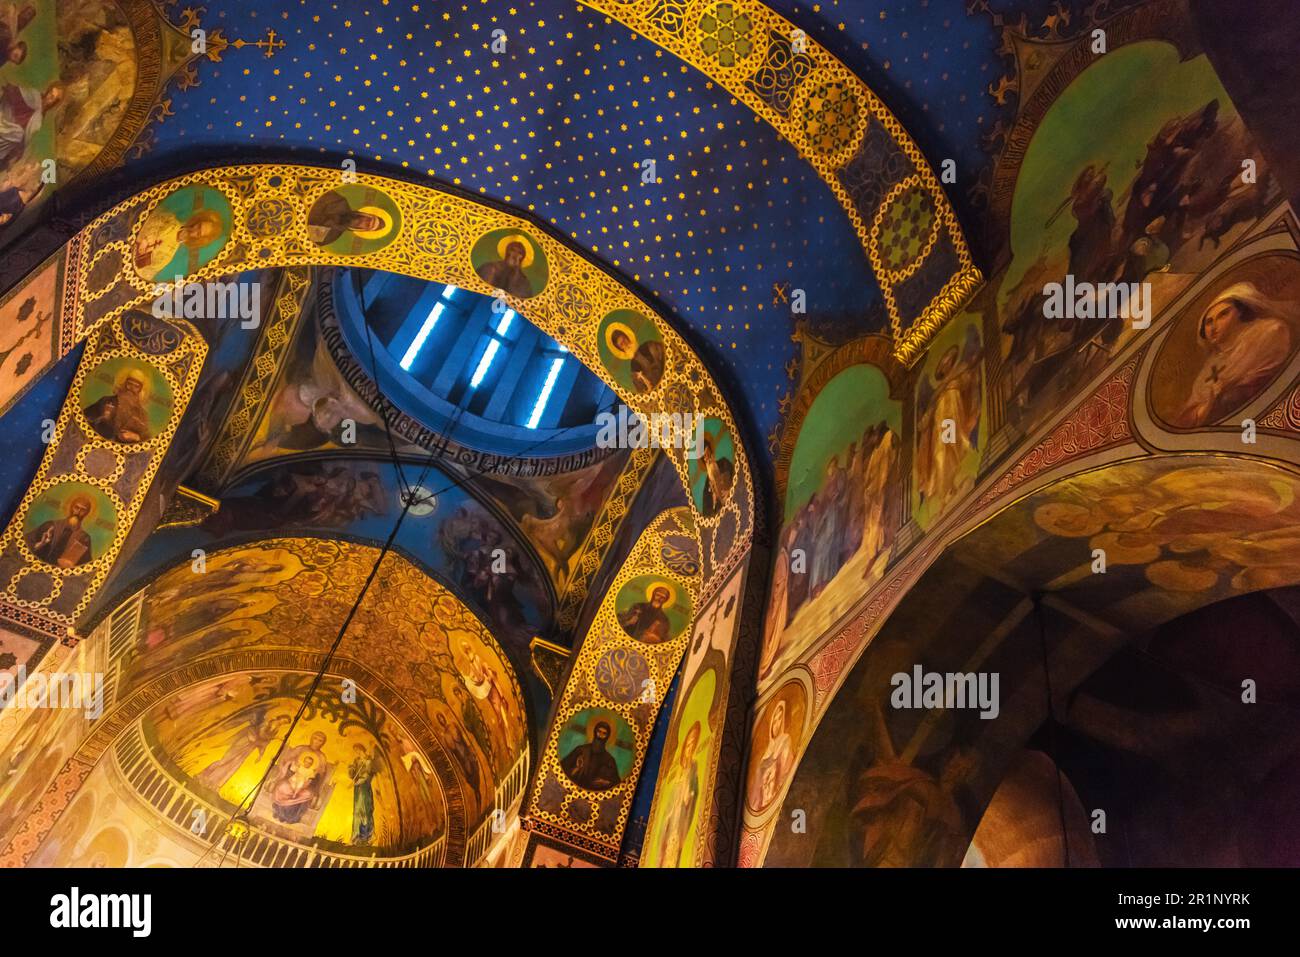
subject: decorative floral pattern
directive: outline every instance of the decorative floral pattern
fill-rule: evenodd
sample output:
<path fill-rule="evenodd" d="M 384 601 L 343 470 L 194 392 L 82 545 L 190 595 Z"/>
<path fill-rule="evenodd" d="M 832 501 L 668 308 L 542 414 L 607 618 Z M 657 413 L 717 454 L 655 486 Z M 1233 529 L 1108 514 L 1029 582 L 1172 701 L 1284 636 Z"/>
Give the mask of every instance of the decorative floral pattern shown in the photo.
<path fill-rule="evenodd" d="M 853 93 L 845 84 L 838 82 L 828 82 L 815 87 L 803 104 L 801 122 L 806 141 L 816 152 L 827 155 L 834 154 L 848 147 L 853 141 L 858 125 L 858 117 L 862 107 Z"/>
<path fill-rule="evenodd" d="M 698 25 L 700 35 L 699 46 L 704 53 L 725 67 L 732 67 L 752 55 L 754 44 L 750 37 L 752 29 L 752 19 L 745 13 L 737 10 L 733 3 L 721 2 L 709 9 L 700 19 Z"/>
<path fill-rule="evenodd" d="M 792 106 L 796 88 L 814 72 L 814 63 L 806 53 L 795 53 L 791 40 L 775 31 L 769 31 L 769 43 L 763 63 L 755 73 L 746 81 L 746 85 L 774 110 L 783 115 L 788 114 Z"/>

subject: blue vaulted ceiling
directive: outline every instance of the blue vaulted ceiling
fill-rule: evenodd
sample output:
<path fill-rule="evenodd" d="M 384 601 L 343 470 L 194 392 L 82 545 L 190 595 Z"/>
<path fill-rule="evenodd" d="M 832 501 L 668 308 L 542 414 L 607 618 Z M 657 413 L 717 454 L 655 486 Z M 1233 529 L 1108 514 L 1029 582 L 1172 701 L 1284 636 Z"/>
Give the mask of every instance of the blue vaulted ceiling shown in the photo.
<path fill-rule="evenodd" d="M 771 6 L 845 63 L 880 96 L 903 124 L 932 165 L 938 168 L 944 159 L 956 160 L 958 181 L 947 192 L 969 234 L 978 218 L 966 195 L 988 161 L 981 142 L 1003 111 L 987 90 L 1004 71 L 1004 64 L 994 53 L 1001 41 L 992 16 L 966 12 L 970 0 L 914 0 L 910 2 L 875 3 L 863 0 L 767 0 Z M 994 3 L 996 8 L 1044 6 L 1048 4 Z"/>
<path fill-rule="evenodd" d="M 170 113 L 149 129 L 146 154 L 128 165 L 143 174 L 160 175 L 231 157 L 333 163 L 352 155 L 363 169 L 434 179 L 531 213 L 638 285 L 663 306 L 723 380 L 754 445 L 763 446 L 779 420 L 779 398 L 790 388 L 794 319 L 774 294 L 774 285 L 805 289 L 812 328 L 833 339 L 883 327 L 878 288 L 845 213 L 817 174 L 772 128 L 693 68 L 623 26 L 570 0 L 450 0 L 359 3 L 318 0 L 211 0 L 202 10 L 200 23 L 229 42 L 217 62 L 199 60 L 196 86 L 171 93 Z M 988 164 L 981 137 L 1012 104 L 998 104 L 989 89 L 1006 69 L 995 17 L 1023 10 L 1036 25 L 1061 4 L 972 0 L 770 0 L 771 5 L 828 48 L 875 88 L 935 165 L 948 156 L 958 160 L 959 182 L 946 188 L 970 236 L 979 234 L 967 191 Z M 653 157 L 661 183 L 642 186 L 640 163 Z M 506 53 L 491 52 L 492 30 L 505 31 Z"/>
<path fill-rule="evenodd" d="M 980 212 L 970 193 L 992 161 L 986 141 L 1001 120 L 1009 120 L 1014 112 L 1015 95 L 994 93 L 1011 64 L 1001 53 L 1001 24 L 1013 25 L 1033 36 L 1066 35 L 1081 28 L 1089 7 L 1120 9 L 1130 0 L 889 0 L 766 0 L 767 4 L 803 30 L 853 70 L 881 97 L 936 169 L 948 158 L 956 162 L 956 183 L 945 188 L 978 255 Z"/>
<path fill-rule="evenodd" d="M 226 144 L 272 145 L 323 159 L 355 154 L 363 168 L 389 167 L 429 176 L 530 211 L 643 287 L 693 332 L 714 366 L 741 389 L 755 437 L 763 437 L 777 422 L 777 398 L 789 381 L 784 367 L 793 354 L 791 318 L 772 304 L 774 282 L 808 288 L 811 310 L 857 316 L 878 296 L 859 242 L 835 198 L 814 172 L 768 125 L 693 69 L 630 31 L 570 2 L 511 0 L 424 4 L 308 4 L 274 0 L 256 6 L 224 0 L 209 4 L 202 23 L 233 38 L 259 39 L 271 27 L 284 36 L 285 48 L 269 59 L 253 47 L 227 51 L 221 63 L 200 66 L 200 85 L 175 99 L 175 115 L 157 127 L 153 158 L 205 155 Z M 662 185 L 641 186 L 640 162 L 654 157 Z M 496 27 L 508 34 L 507 54 L 495 57 L 487 46 Z"/>

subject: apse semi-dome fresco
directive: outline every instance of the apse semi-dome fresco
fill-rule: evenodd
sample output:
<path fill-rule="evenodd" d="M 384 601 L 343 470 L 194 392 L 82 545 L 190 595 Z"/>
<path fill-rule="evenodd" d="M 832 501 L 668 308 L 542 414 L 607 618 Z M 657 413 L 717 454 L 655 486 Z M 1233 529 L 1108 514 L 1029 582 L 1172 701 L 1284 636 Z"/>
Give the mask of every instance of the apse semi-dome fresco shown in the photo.
<path fill-rule="evenodd" d="M 336 947 L 398 920 L 414 929 L 444 915 L 483 934 L 557 926 L 559 898 L 548 890 L 417 884 L 411 870 L 566 868 L 709 869 L 719 884 L 737 869 L 915 869 L 919 887 L 882 873 L 857 898 L 938 929 L 980 926 L 1011 898 L 1084 927 L 1239 930 L 1265 923 L 1269 883 L 1300 857 L 1300 139 L 1299 27 L 1281 0 L 440 0 L 433 2 L 11 0 L 0 7 L 0 875 L 13 875 L 15 920 L 170 938 L 189 900 L 265 901 L 267 926 L 337 924 Z M 638 893 L 610 887 L 595 912 L 627 918 Z M 331 873 L 251 886 L 284 868 Z M 955 920 L 925 914 L 941 889 Z"/>
<path fill-rule="evenodd" d="M 432 760 L 411 745 L 405 729 L 336 707 L 330 699 L 312 700 L 317 719 L 298 722 L 303 737 L 280 755 L 283 765 L 272 786 L 263 788 L 250 818 L 256 827 L 291 840 L 300 839 L 332 848 L 376 848 L 382 853 L 432 843 L 444 829 L 444 800 L 431 774 Z M 216 794 L 224 803 L 238 804 L 257 783 L 274 754 L 263 742 L 292 719 L 285 704 L 301 701 L 292 694 L 311 678 L 301 673 L 239 675 L 196 687 L 191 692 L 154 709 L 141 723 L 141 734 L 159 765 L 172 773 L 185 789 Z M 227 733 L 211 744 L 205 737 L 212 725 Z M 204 708 L 202 702 L 223 698 L 226 707 Z"/>

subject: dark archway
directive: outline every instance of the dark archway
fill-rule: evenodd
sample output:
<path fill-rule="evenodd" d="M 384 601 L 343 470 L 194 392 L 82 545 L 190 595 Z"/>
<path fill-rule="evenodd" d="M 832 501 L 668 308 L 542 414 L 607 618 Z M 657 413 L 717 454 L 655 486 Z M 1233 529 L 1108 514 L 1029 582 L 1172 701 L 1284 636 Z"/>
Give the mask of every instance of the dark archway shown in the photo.
<path fill-rule="evenodd" d="M 1166 622 L 1225 599 L 1300 582 L 1300 481 L 1294 473 L 1261 461 L 1202 455 L 1172 455 L 1118 463 L 1065 479 L 1022 499 L 952 545 L 916 584 L 860 658 L 812 737 L 784 803 L 765 862 L 770 865 L 877 866 L 954 866 L 960 863 L 990 799 L 1026 745 L 1044 747 L 1035 734 L 1051 718 L 1069 716 L 1074 692 L 1122 649 Z M 987 719 L 976 708 L 900 708 L 891 703 L 895 674 L 912 674 L 918 666 L 925 672 L 997 675 L 995 706 Z M 806 816 L 806 834 L 790 824 Z M 1252 676 L 1224 676 L 1228 686 Z"/>

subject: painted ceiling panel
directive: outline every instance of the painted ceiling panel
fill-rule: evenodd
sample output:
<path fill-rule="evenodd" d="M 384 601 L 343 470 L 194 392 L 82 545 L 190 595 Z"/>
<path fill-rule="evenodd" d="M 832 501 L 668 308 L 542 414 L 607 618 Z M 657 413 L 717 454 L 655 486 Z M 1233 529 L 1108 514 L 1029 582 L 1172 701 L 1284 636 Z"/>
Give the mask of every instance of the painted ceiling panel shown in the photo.
<path fill-rule="evenodd" d="M 37 382 L 4 415 L 4 430 L 8 439 L 6 453 L 0 461 L 0 514 L 7 520 L 17 507 L 39 465 L 46 446 L 37 441 L 45 428 L 45 422 L 57 419 L 63 401 L 80 362 L 82 347 L 78 346 Z"/>
<path fill-rule="evenodd" d="M 809 323 L 819 337 L 839 340 L 884 326 L 880 291 L 843 209 L 809 164 L 772 127 L 698 70 L 624 26 L 572 0 L 500 0 L 364 5 L 280 0 L 257 5 L 218 0 L 199 10 L 174 10 L 161 55 L 169 78 L 185 56 L 182 32 L 196 16 L 208 46 L 172 80 L 129 161 L 133 176 L 157 177 L 222 157 L 282 155 L 334 164 L 351 155 L 363 167 L 431 177 L 530 212 L 645 289 L 674 314 L 714 367 L 737 391 L 753 440 L 772 434 L 795 356 L 788 292 L 805 290 Z M 970 193 L 990 167 L 986 139 L 1016 105 L 1002 78 L 1010 65 L 1000 28 L 1009 23 L 1046 37 L 1080 28 L 1088 13 L 1125 5 L 1125 0 L 770 0 L 769 7 L 801 27 L 879 93 L 935 167 L 955 159 L 958 180 L 944 187 L 970 234 L 978 237 L 980 212 Z M 645 160 L 655 161 L 655 183 L 641 182 Z M 113 63 L 112 48 L 96 52 Z"/>
<path fill-rule="evenodd" d="M 397 856 L 421 847 L 442 834 L 445 818 L 460 819 L 462 833 L 489 813 L 498 784 L 527 752 L 525 701 L 505 656 L 488 628 L 452 595 L 399 555 L 389 554 L 330 663 L 336 677 L 308 695 L 315 658 L 331 647 L 379 551 L 368 546 L 308 539 L 275 539 L 213 555 L 204 589 L 195 592 L 188 561 L 164 574 L 144 591 L 140 634 L 124 659 L 112 704 L 120 716 L 138 714 L 143 704 L 157 701 L 180 662 L 205 680 L 144 714 L 143 737 L 167 776 L 225 817 L 236 808 L 251 807 L 250 824 L 290 843 L 351 855 Z M 358 816 L 347 771 L 357 763 L 380 779 L 389 804 Z M 284 764 L 275 764 L 269 743 L 290 724 L 296 724 Z M 255 647 L 276 674 L 249 670 L 240 652 Z M 339 689 L 340 677 L 350 677 L 362 687 L 352 698 Z M 423 783 L 402 755 L 413 751 L 424 770 Z M 294 758 L 310 749 L 321 767 L 304 766 Z M 303 697 L 311 700 L 300 721 L 294 716 Z M 413 804 L 423 809 L 408 817 Z"/>
<path fill-rule="evenodd" d="M 229 40 L 264 40 L 269 29 L 284 46 L 269 57 L 251 46 L 223 51 L 221 62 L 199 64 L 199 86 L 174 99 L 174 114 L 157 126 L 150 157 L 160 167 L 177 168 L 196 155 L 229 154 L 238 144 L 334 158 L 353 154 L 361 167 L 403 168 L 530 211 L 645 288 L 692 329 L 715 366 L 742 388 L 757 432 L 765 436 L 777 422 L 777 399 L 788 383 L 785 365 L 794 355 L 787 304 L 774 305 L 774 283 L 807 289 L 810 314 L 864 318 L 879 298 L 861 247 L 834 196 L 808 165 L 770 127 L 699 73 L 626 28 L 568 2 L 438 4 L 439 15 L 392 6 L 367 10 L 336 4 L 308 17 L 300 4 L 280 0 L 254 8 L 228 1 L 209 4 L 201 23 Z M 494 56 L 489 47 L 493 29 L 505 30 L 508 52 Z M 642 163 L 653 158 L 659 183 L 642 185 Z"/>
<path fill-rule="evenodd" d="M 872 88 L 908 131 L 937 172 L 948 158 L 956 162 L 955 182 L 944 187 L 979 257 L 983 208 L 977 196 L 979 184 L 992 167 L 995 135 L 1000 123 L 1011 121 L 1017 105 L 1014 84 L 1010 83 L 1011 52 L 1002 48 L 1004 25 L 1043 39 L 1077 35 L 1083 27 L 1131 4 L 1130 0 L 809 0 L 766 0 L 767 4 L 808 33 L 809 37 L 837 56 Z"/>
<path fill-rule="evenodd" d="M 936 169 L 949 157 L 957 163 L 957 183 L 945 185 L 950 200 L 969 230 L 976 217 L 966 193 L 988 161 L 980 140 L 993 126 L 1002 111 L 987 90 L 1004 71 L 996 52 L 1001 39 L 991 16 L 981 13 L 967 14 L 968 0 L 921 0 L 878 2 L 861 0 L 770 0 L 767 4 L 807 32 L 810 38 L 838 56 L 882 98 Z M 1010 4 L 1004 0 L 995 7 L 1026 6 L 1023 2 Z"/>
<path fill-rule="evenodd" d="M 402 482 L 390 462 L 356 460 L 345 462 L 287 462 L 248 478 L 227 492 L 220 508 L 195 525 L 160 529 L 128 563 L 107 591 L 115 595 L 200 548 L 210 552 L 234 540 L 260 539 L 281 532 L 382 543 L 391 532 L 401 508 Z M 540 562 L 506 525 L 441 470 L 411 464 L 406 467 L 406 482 L 421 490 L 393 544 L 450 587 L 490 623 L 512 656 L 527 662 L 527 641 L 548 626 L 553 600 Z M 508 567 L 502 574 L 481 574 L 491 548 L 499 545 L 507 549 Z M 490 589 L 496 601 L 486 599 Z"/>

